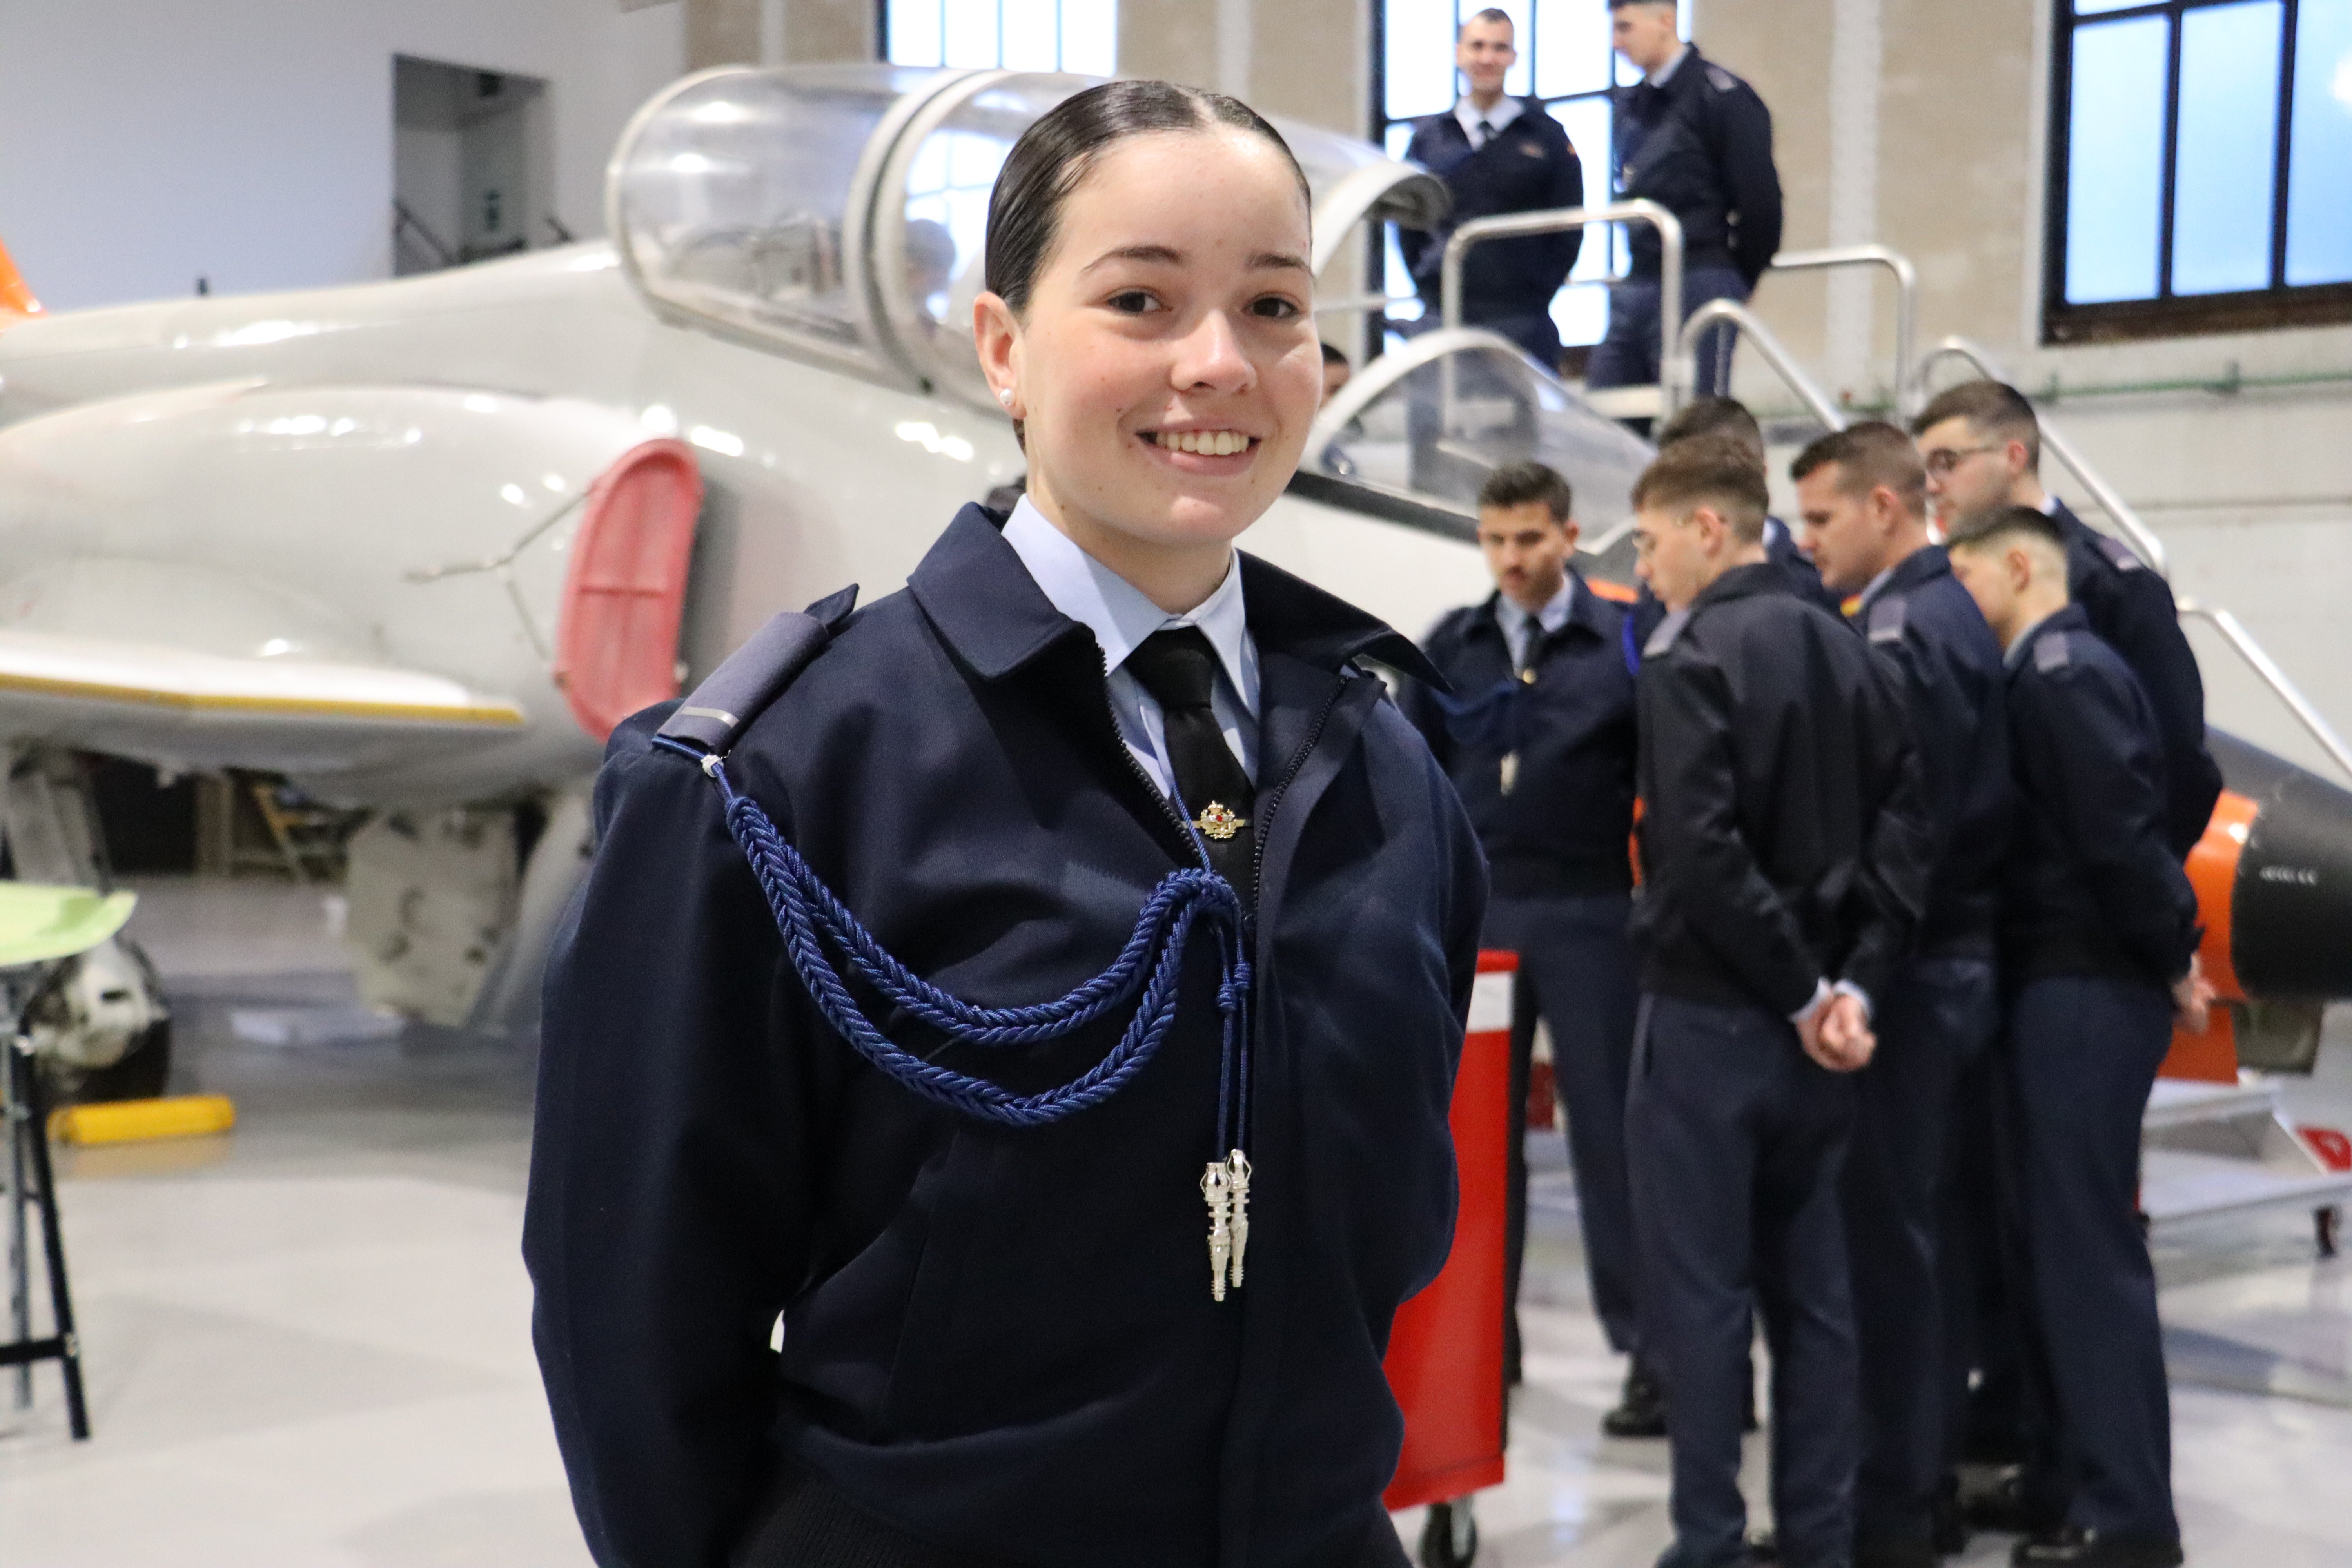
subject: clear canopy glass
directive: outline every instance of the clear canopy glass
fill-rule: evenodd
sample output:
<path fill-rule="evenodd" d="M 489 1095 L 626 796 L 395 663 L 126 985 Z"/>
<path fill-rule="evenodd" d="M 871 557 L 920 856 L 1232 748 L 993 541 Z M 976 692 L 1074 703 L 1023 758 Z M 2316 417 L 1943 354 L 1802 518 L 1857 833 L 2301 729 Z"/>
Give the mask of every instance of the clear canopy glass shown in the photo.
<path fill-rule="evenodd" d="M 1309 465 L 1336 477 L 1439 501 L 1464 514 L 1475 516 L 1479 488 L 1489 473 L 1508 463 L 1530 459 L 1544 463 L 1569 478 L 1588 544 L 1631 515 L 1631 489 L 1654 453 L 1647 444 L 1582 402 L 1511 348 L 1494 345 L 1464 348 L 1411 370 L 1370 400 L 1320 450 L 1308 453 Z"/>
<path fill-rule="evenodd" d="M 905 96 L 938 80 L 941 73 L 887 67 L 849 66 L 712 72 L 684 83 L 648 106 L 620 146 L 608 193 L 610 227 L 625 266 L 646 294 L 659 303 L 750 334 L 857 360 L 872 354 L 863 284 L 861 187 L 872 175 L 860 165 L 878 130 Z"/>

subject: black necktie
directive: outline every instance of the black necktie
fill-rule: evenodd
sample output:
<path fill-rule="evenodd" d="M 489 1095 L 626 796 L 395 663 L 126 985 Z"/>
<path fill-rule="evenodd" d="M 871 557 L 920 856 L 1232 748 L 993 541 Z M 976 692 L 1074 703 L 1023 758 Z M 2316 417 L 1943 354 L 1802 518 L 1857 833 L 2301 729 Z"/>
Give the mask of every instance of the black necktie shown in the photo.
<path fill-rule="evenodd" d="M 1477 122 L 1478 137 L 1474 150 L 1481 149 L 1492 140 L 1496 132 L 1496 129 L 1489 121 L 1482 119 Z"/>
<path fill-rule="evenodd" d="M 1247 900 L 1254 849 L 1254 785 L 1224 738 L 1211 702 L 1219 660 L 1205 635 L 1196 626 L 1164 629 L 1149 636 L 1129 657 L 1124 664 L 1161 708 L 1167 752 L 1172 764 L 1178 798 L 1208 848 L 1212 865 Z"/>

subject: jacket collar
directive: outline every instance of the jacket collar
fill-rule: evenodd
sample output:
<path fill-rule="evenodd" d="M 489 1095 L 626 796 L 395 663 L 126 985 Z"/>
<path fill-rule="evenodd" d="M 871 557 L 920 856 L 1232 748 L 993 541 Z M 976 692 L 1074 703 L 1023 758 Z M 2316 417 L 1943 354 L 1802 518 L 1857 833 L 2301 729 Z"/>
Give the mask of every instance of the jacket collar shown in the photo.
<path fill-rule="evenodd" d="M 931 548 L 908 579 L 909 592 L 956 654 L 985 679 L 995 680 L 1013 673 L 1081 627 L 1052 605 L 1001 532 L 1003 516 L 967 503 Z M 1284 653 L 1334 672 L 1356 657 L 1368 657 L 1444 689 L 1444 680 L 1413 644 L 1384 623 L 1279 568 L 1242 552 L 1239 556 L 1249 628 L 1262 654 Z"/>
<path fill-rule="evenodd" d="M 1883 579 L 1864 590 L 1856 611 L 1857 616 L 1885 596 L 1911 592 L 1935 579 L 1951 574 L 1948 554 L 1942 547 L 1931 543 L 1915 552 L 1886 571 Z"/>
<path fill-rule="evenodd" d="M 1695 612 L 1716 604 L 1768 594 L 1793 595 L 1794 590 L 1784 572 L 1770 560 L 1732 568 L 1726 572 L 1695 598 L 1690 607 Z"/>
<path fill-rule="evenodd" d="M 2071 602 L 2031 626 L 2006 652 L 2003 658 L 2007 668 L 2012 672 L 2021 668 L 2027 663 L 2033 647 L 2042 637 L 2056 632 L 2090 629 L 2087 616 L 2079 605 Z"/>

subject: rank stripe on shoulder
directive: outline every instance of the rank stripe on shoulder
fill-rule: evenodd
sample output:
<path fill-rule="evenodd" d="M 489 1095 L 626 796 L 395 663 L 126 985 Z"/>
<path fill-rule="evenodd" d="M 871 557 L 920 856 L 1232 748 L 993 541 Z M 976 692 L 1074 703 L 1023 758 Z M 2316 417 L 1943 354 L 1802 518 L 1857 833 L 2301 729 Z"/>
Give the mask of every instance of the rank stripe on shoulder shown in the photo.
<path fill-rule="evenodd" d="M 1905 635 L 1906 614 L 1906 602 L 1899 597 L 1882 601 L 1873 606 L 1868 622 L 1868 640 L 1874 644 L 1900 642 Z"/>
<path fill-rule="evenodd" d="M 2034 658 L 2037 670 L 2045 672 L 2068 667 L 2072 660 L 2066 634 L 2062 631 L 2053 631 L 2040 637 L 2035 643 Z"/>

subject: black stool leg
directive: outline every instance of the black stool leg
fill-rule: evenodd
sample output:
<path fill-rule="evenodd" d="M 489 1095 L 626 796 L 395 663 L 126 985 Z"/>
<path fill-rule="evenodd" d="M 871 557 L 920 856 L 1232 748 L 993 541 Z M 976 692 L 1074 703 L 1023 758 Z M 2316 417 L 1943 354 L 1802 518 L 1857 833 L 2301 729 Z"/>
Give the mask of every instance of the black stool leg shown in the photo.
<path fill-rule="evenodd" d="M 64 1379 L 71 1436 L 76 1442 L 89 1439 L 89 1427 L 64 1252 L 62 1228 L 55 1191 L 45 1106 L 37 1071 L 24 1048 L 7 1050 L 16 1091 L 16 1099 L 29 1115 L 28 1137 L 43 1224 L 45 1258 L 49 1285 L 54 1329 L 61 1347 L 58 1354 Z"/>

